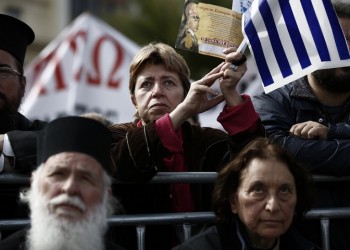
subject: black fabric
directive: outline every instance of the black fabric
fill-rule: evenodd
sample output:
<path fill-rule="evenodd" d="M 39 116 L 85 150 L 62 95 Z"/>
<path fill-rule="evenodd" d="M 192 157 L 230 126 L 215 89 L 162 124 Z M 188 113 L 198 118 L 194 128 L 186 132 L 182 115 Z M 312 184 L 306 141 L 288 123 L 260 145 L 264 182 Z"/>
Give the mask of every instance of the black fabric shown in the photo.
<path fill-rule="evenodd" d="M 28 176 L 35 167 L 36 169 L 36 143 L 38 130 L 42 129 L 46 124 L 46 122 L 36 120 L 34 121 L 29 120 L 21 114 L 17 112 L 14 125 L 11 131 L 7 133 L 9 139 L 15 155 L 15 163 L 13 171 L 20 174 L 25 174 Z M 2 183 L 0 186 L 0 197 L 1 201 L 0 212 L 0 219 L 9 219 L 28 218 L 28 205 L 19 201 L 19 191 L 29 184 L 14 184 Z M 1 233 L 2 237 L 6 237 L 12 234 L 16 230 L 3 230 Z"/>
<path fill-rule="evenodd" d="M 19 173 L 28 174 L 37 167 L 36 156 L 37 151 L 36 146 L 38 132 L 46 126 L 47 122 L 42 121 L 38 120 L 31 121 L 21 114 L 22 113 L 17 112 L 16 114 L 15 123 L 13 127 L 10 131 L 6 131 L 15 156 L 15 162 L 14 171 Z"/>
<path fill-rule="evenodd" d="M 228 224 L 219 224 L 215 226 L 209 228 L 205 231 L 191 238 L 185 242 L 181 245 L 172 250 L 235 250 L 233 249 L 242 250 L 257 250 L 248 245 L 245 231 L 240 224 L 237 228 L 236 222 Z M 292 226 L 285 234 L 280 237 L 280 243 L 279 250 L 320 250 L 317 246 L 303 238 L 299 233 L 295 231 Z"/>
<path fill-rule="evenodd" d="M 3 250 L 26 250 L 25 245 L 26 237 L 27 231 L 28 233 L 28 229 L 29 228 L 18 231 L 10 236 L 1 241 L 0 242 L 0 249 Z M 105 250 L 124 250 L 126 249 L 122 247 L 113 243 L 107 240 L 105 242 Z"/>
<path fill-rule="evenodd" d="M 39 164 L 46 161 L 51 156 L 63 152 L 78 152 L 87 154 L 93 157 L 105 168 L 107 172 L 111 172 L 108 168 L 109 158 L 109 152 L 111 141 L 111 136 L 105 125 L 93 119 L 73 116 L 71 117 L 62 117 L 50 122 L 40 134 L 38 141 L 38 150 L 37 154 L 38 158 L 37 160 Z"/>
<path fill-rule="evenodd" d="M 27 46 L 32 43 L 35 37 L 33 30 L 29 26 L 23 22 L 11 16 L 0 14 L 0 30 L 1 34 L 0 45 L 0 49 L 7 51 L 17 59 L 23 64 L 26 52 Z"/>

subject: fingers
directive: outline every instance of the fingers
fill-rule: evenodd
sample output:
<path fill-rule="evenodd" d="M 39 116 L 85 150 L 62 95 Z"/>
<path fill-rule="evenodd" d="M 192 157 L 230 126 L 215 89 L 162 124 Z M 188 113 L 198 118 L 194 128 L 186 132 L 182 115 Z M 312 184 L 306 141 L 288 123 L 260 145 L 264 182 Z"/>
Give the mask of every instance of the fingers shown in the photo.
<path fill-rule="evenodd" d="M 246 64 L 238 65 L 233 64 L 229 63 L 225 63 L 222 67 L 222 69 L 221 69 L 224 73 L 223 79 L 230 78 L 238 79 L 238 80 L 244 75 L 247 70 L 247 68 Z"/>
<path fill-rule="evenodd" d="M 317 122 L 309 121 L 293 125 L 290 130 L 290 133 L 294 135 L 295 136 L 305 139 L 326 139 L 328 134 L 328 127 L 325 126 Z"/>
<path fill-rule="evenodd" d="M 242 56 L 238 59 L 234 59 L 231 63 L 231 65 L 237 66 L 237 67 L 241 65 L 246 62 L 247 59 L 245 55 L 243 54 L 240 55 Z"/>
<path fill-rule="evenodd" d="M 236 77 L 241 78 L 246 71 L 247 69 L 246 63 L 245 63 L 247 59 L 246 56 L 236 51 L 238 49 L 235 47 L 231 47 L 233 48 L 228 48 L 223 51 L 226 55 L 225 59 L 225 63 L 221 68 L 225 73 L 223 78 L 234 77 L 233 73 L 236 72 L 244 73 L 242 74 L 238 74 Z M 234 72 L 225 71 L 228 70 L 229 70 Z"/>
<path fill-rule="evenodd" d="M 216 80 L 224 76 L 224 72 L 220 71 L 220 68 L 218 68 L 217 73 L 214 73 L 212 72 L 208 74 L 201 79 L 195 82 L 196 83 L 200 85 L 205 85 L 209 87 L 213 85 Z"/>
<path fill-rule="evenodd" d="M 217 95 L 208 101 L 209 107 L 207 110 L 212 108 L 213 107 L 217 105 L 225 100 L 224 96 L 221 94 L 219 95 Z"/>
<path fill-rule="evenodd" d="M 243 64 L 245 63 L 247 59 L 245 55 L 239 52 L 237 52 L 235 47 L 231 48 L 224 50 L 225 55 L 226 53 L 225 62 L 234 64 L 238 66 Z"/>
<path fill-rule="evenodd" d="M 208 94 L 212 96 L 217 96 L 218 94 L 215 90 L 206 85 L 200 85 L 196 86 L 196 91 L 199 92 Z"/>

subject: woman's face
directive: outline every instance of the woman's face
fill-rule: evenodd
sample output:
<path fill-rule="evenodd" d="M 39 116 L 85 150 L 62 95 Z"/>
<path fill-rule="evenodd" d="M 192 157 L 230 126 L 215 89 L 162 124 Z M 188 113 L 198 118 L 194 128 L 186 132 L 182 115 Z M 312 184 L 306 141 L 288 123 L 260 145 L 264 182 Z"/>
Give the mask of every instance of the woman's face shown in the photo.
<path fill-rule="evenodd" d="M 292 222 L 297 199 L 295 182 L 293 176 L 285 164 L 278 161 L 267 159 L 253 159 L 250 163 L 247 168 L 242 171 L 241 182 L 236 194 L 231 198 L 231 209 L 233 213 L 237 214 L 240 219 L 245 226 L 249 237 L 253 246 L 260 247 L 271 247 L 279 236 L 286 232 Z"/>
<path fill-rule="evenodd" d="M 135 89 L 134 93 L 131 97 L 133 103 L 143 123 L 146 124 L 151 121 L 155 120 L 172 111 L 184 100 L 184 90 L 183 85 L 177 73 L 165 69 L 164 65 L 158 64 L 160 65 L 150 65 L 145 67 L 139 74 L 136 80 Z"/>

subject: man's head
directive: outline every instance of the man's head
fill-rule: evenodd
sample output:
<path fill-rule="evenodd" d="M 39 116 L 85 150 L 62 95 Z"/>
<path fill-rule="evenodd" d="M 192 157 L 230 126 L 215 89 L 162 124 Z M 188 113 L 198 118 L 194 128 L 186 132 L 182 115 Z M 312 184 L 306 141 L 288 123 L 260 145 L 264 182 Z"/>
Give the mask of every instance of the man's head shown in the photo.
<path fill-rule="evenodd" d="M 105 126 L 99 122 L 88 118 L 76 117 L 66 117 L 57 119 L 47 125 L 39 137 L 38 144 L 38 161 L 40 165 L 37 170 L 33 172 L 31 189 L 25 194 L 24 199 L 28 200 L 31 212 L 31 227 L 27 239 L 28 249 L 102 249 L 104 234 L 107 228 L 107 217 L 111 211 L 111 179 L 108 174 L 108 165 L 111 137 Z"/>
<path fill-rule="evenodd" d="M 13 124 L 14 123 L 13 118 L 19 107 L 25 91 L 26 80 L 23 74 L 23 65 L 27 46 L 33 42 L 35 36 L 33 30 L 25 23 L 11 16 L 0 14 L 0 21 L 1 25 L 0 30 L 1 34 L 0 45 L 0 122 L 0 133 L 4 133 L 14 129 Z"/>
<path fill-rule="evenodd" d="M 334 68 L 316 71 L 311 74 L 316 79 L 316 83 L 321 87 L 332 93 L 338 94 L 350 92 L 350 67 L 344 67 L 340 68 Z M 348 47 L 350 48 L 350 2 L 343 0 L 332 0 L 333 5 L 335 10 L 337 14 L 343 31 L 345 36 L 348 43 Z"/>

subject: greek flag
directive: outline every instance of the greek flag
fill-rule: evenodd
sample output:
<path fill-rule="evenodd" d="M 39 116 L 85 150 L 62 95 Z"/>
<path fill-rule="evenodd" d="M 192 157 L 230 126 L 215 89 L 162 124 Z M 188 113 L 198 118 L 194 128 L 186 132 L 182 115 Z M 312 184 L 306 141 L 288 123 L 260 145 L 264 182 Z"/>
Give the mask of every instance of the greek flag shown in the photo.
<path fill-rule="evenodd" d="M 265 92 L 267 93 L 319 69 L 350 66 L 350 58 L 349 49 L 346 40 L 334 9 L 330 0 L 254 0 L 250 8 L 243 14 L 242 29 L 245 42 L 247 43 L 252 54 L 255 59 Z"/>

